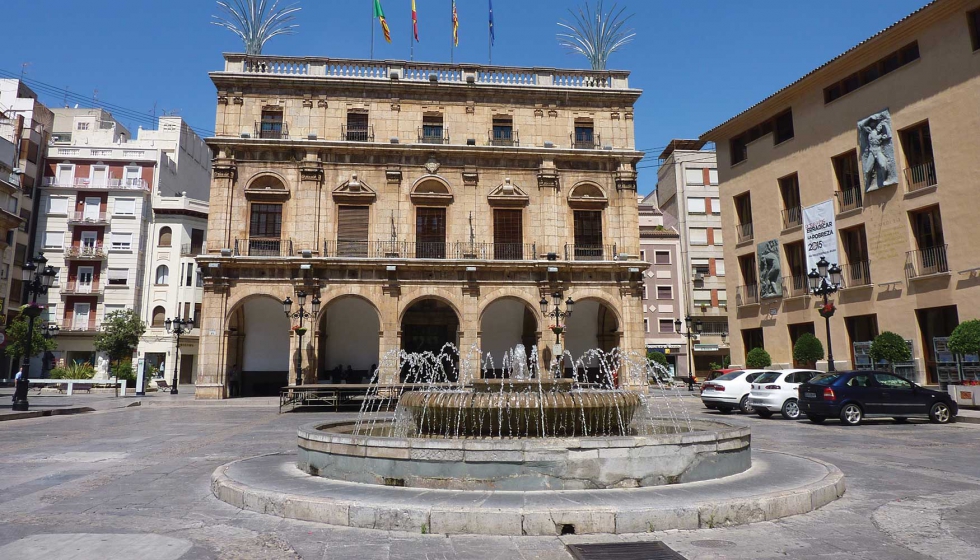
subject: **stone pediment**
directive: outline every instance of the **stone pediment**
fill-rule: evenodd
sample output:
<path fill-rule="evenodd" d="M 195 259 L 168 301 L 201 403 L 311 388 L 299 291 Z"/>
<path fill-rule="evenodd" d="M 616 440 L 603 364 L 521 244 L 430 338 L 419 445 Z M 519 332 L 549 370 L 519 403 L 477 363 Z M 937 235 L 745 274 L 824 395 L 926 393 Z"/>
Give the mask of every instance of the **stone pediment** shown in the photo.
<path fill-rule="evenodd" d="M 487 196 L 488 202 L 491 206 L 526 206 L 529 202 L 529 196 L 521 189 L 517 186 L 512 184 L 510 178 L 506 178 L 504 183 L 493 189 Z"/>
<path fill-rule="evenodd" d="M 452 191 L 447 181 L 436 175 L 429 175 L 420 179 L 411 191 L 410 197 L 415 204 L 440 206 L 452 204 L 454 197 Z"/>
<path fill-rule="evenodd" d="M 568 198 L 569 207 L 583 209 L 600 209 L 605 208 L 608 204 L 608 198 L 604 191 L 598 185 L 588 182 L 584 182 L 576 185 L 572 188 Z"/>
<path fill-rule="evenodd" d="M 364 183 L 358 180 L 357 174 L 352 174 L 351 179 L 343 183 L 332 192 L 333 197 L 336 201 L 343 202 L 365 204 L 371 204 L 377 197 L 377 192 Z"/>

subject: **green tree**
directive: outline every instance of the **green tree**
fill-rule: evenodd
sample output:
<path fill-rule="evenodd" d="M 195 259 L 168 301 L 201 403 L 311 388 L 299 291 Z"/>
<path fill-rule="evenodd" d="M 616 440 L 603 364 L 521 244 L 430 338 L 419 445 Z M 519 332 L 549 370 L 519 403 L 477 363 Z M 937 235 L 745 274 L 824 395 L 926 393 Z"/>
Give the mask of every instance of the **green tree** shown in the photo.
<path fill-rule="evenodd" d="M 980 320 L 974 319 L 961 323 L 954 329 L 949 338 L 948 347 L 952 352 L 963 355 L 972 354 L 980 354 Z"/>
<path fill-rule="evenodd" d="M 655 351 L 647 351 L 647 357 L 648 359 L 665 368 L 669 367 L 668 366 L 668 362 L 664 353 Z"/>
<path fill-rule="evenodd" d="M 910 361 L 912 357 L 909 349 L 904 339 L 899 335 L 893 332 L 885 331 L 877 336 L 872 343 L 870 350 L 870 356 L 875 364 L 882 361 L 886 362 L 893 367 L 895 363 L 906 362 Z"/>
<path fill-rule="evenodd" d="M 812 333 L 804 333 L 799 337 L 794 346 L 793 351 L 794 359 L 798 362 L 806 364 L 812 364 L 824 358 L 824 350 L 821 342 Z"/>
<path fill-rule="evenodd" d="M 138 345 L 140 337 L 146 332 L 146 325 L 133 310 L 121 310 L 113 312 L 106 316 L 102 323 L 102 329 L 96 335 L 94 343 L 95 350 L 106 354 L 112 364 L 118 365 L 125 360 L 131 360 L 132 355 Z"/>
<path fill-rule="evenodd" d="M 731 363 L 731 359 L 729 355 L 724 355 L 721 363 L 715 362 L 709 362 L 709 369 L 713 371 L 718 370 L 727 369 Z"/>
<path fill-rule="evenodd" d="M 23 357 L 26 352 L 26 343 L 28 339 L 29 318 L 21 313 L 6 326 L 5 336 L 8 341 L 5 351 L 6 355 L 12 357 Z M 41 327 L 42 319 L 36 318 L 34 324 L 33 336 L 31 343 L 31 354 L 35 356 L 45 351 L 55 350 L 58 346 L 54 338 L 44 338 Z"/>
<path fill-rule="evenodd" d="M 746 367 L 754 369 L 761 369 L 770 366 L 772 362 L 769 353 L 762 348 L 753 348 L 746 356 Z"/>

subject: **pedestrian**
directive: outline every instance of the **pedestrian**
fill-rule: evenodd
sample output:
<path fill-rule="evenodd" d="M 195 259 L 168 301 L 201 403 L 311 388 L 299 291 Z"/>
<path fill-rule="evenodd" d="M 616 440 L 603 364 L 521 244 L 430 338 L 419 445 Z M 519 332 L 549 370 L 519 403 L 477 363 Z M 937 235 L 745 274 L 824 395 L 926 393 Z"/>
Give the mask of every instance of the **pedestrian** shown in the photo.
<path fill-rule="evenodd" d="M 12 402 L 16 402 L 18 395 L 21 391 L 21 385 L 24 378 L 24 371 L 22 366 L 15 375 L 15 391 L 12 397 Z"/>

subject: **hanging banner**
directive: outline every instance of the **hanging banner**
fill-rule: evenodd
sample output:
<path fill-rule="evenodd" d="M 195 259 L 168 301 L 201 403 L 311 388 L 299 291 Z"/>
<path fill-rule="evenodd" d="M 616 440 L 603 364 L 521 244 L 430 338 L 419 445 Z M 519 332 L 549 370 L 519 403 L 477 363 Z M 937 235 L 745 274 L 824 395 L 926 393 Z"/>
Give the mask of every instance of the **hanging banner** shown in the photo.
<path fill-rule="evenodd" d="M 823 257 L 831 264 L 841 264 L 838 255 L 837 233 L 833 200 L 829 200 L 803 209 L 804 245 L 807 265 L 806 274 L 817 267 L 817 262 Z"/>

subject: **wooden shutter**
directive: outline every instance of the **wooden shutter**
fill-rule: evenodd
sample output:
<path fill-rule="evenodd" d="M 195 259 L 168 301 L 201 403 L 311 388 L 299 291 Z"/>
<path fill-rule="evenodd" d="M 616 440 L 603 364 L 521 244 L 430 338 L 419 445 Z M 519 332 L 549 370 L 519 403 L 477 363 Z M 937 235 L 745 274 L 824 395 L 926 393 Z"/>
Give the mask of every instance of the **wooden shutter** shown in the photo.
<path fill-rule="evenodd" d="M 446 208 L 424 207 L 416 207 L 416 238 L 417 243 L 416 256 L 420 258 L 445 258 L 446 224 Z"/>
<path fill-rule="evenodd" d="M 368 256 L 369 218 L 369 206 L 338 206 L 338 256 Z"/>
<path fill-rule="evenodd" d="M 522 210 L 516 209 L 493 209 L 494 239 L 494 258 L 500 260 L 520 260 L 523 256 L 523 243 Z"/>

